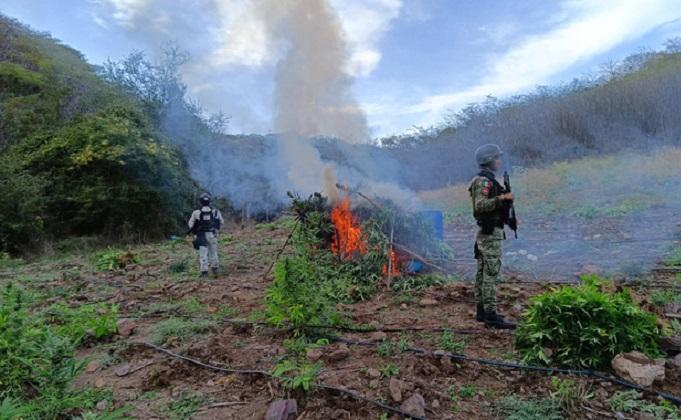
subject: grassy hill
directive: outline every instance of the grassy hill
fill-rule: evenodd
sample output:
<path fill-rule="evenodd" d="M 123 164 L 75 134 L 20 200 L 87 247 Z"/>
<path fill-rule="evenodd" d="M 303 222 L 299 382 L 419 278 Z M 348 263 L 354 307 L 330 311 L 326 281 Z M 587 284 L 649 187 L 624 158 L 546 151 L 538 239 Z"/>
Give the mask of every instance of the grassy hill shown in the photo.
<path fill-rule="evenodd" d="M 104 81 L 79 53 L 47 35 L 31 31 L 12 19 L 0 16 L 0 130 L 0 230 L 0 251 L 19 253 L 37 248 L 49 241 L 59 240 L 72 235 L 97 235 L 111 239 L 147 239 L 175 230 L 181 217 L 187 211 L 193 185 L 180 156 L 169 147 L 144 108 L 123 91 Z"/>

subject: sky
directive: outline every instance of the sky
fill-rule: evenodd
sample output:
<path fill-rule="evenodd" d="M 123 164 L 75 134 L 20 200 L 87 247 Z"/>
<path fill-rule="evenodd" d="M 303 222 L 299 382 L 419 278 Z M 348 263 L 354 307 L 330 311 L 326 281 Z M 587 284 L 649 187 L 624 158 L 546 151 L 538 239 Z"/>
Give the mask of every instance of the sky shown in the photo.
<path fill-rule="evenodd" d="M 446 115 L 489 96 L 502 98 L 531 91 L 538 85 L 556 85 L 599 70 L 604 63 L 619 60 L 641 49 L 661 49 L 667 39 L 681 36 L 681 0 L 328 0 L 336 13 L 344 32 L 347 51 L 345 70 L 353 79 L 353 92 L 366 113 L 372 137 L 380 137 L 440 124 Z M 143 50 L 152 58 L 157 56 L 162 45 L 172 42 L 191 53 L 191 59 L 181 71 L 191 96 L 210 112 L 222 111 L 231 118 L 228 131 L 232 133 L 266 133 L 272 131 L 274 72 L 285 46 L 263 27 L 264 21 L 255 11 L 254 0 L 0 0 L 0 12 L 54 37 L 82 52 L 90 63 L 99 64 L 108 59 L 119 60 L 132 51 Z"/>

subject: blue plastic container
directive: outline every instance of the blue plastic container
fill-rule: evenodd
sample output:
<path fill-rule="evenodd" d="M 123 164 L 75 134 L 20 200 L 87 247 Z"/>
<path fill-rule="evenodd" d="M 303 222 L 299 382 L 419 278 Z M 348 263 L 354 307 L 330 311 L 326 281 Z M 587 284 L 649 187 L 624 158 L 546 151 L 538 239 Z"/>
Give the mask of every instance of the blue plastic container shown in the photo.
<path fill-rule="evenodd" d="M 419 212 L 419 215 L 421 218 L 432 226 L 435 233 L 435 238 L 440 240 L 444 240 L 444 217 L 442 212 L 437 210 L 427 210 Z"/>

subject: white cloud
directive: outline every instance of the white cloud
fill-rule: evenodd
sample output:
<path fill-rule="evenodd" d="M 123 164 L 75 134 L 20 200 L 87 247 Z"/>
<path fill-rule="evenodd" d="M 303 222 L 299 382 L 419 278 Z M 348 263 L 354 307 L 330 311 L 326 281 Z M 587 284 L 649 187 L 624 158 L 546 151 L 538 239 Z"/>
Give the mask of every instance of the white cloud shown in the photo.
<path fill-rule="evenodd" d="M 485 95 L 504 96 L 514 94 L 549 81 L 551 77 L 575 65 L 605 52 L 624 42 L 635 39 L 658 26 L 672 19 L 681 17 L 680 0 L 568 0 L 564 3 L 555 27 L 548 32 L 523 38 L 504 53 L 487 62 L 496 63 L 475 85 L 459 91 L 427 96 L 413 104 L 399 107 L 392 107 L 392 112 L 398 115 L 420 114 L 421 124 L 429 125 L 437 122 L 446 109 L 462 107 L 468 103 L 485 99 Z M 382 119 L 386 116 L 375 116 Z"/>
<path fill-rule="evenodd" d="M 149 6 L 152 0 L 104 0 L 104 3 L 108 3 L 113 9 L 112 16 L 120 25 L 130 29 L 135 27 L 135 18 Z"/>

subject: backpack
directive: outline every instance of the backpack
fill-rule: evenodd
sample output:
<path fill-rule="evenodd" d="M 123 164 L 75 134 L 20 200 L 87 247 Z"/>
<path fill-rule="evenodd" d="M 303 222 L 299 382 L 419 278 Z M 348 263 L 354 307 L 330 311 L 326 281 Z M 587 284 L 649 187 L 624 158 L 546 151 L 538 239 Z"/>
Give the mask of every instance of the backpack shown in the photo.
<path fill-rule="evenodd" d="M 204 210 L 203 207 L 200 211 L 199 219 L 197 223 L 198 224 L 197 231 L 200 232 L 214 232 L 219 226 L 219 220 L 217 216 L 216 210 L 209 208 L 209 210 Z"/>

